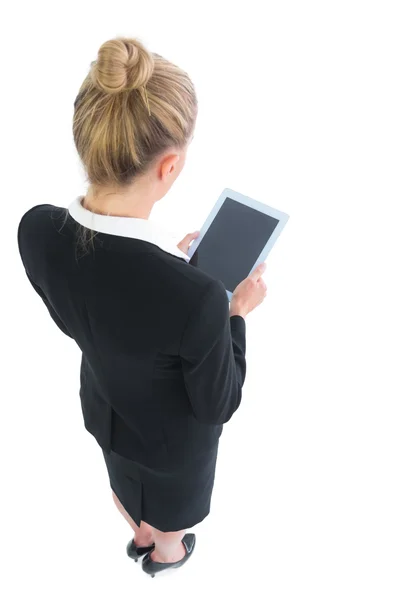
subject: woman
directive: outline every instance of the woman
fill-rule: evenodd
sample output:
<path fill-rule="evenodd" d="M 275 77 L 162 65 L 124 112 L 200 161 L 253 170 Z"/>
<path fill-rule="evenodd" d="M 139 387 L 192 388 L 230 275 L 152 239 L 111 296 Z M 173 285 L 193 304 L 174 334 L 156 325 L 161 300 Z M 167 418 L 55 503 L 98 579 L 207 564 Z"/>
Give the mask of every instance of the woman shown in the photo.
<path fill-rule="evenodd" d="M 153 205 L 165 195 L 184 166 L 188 145 L 192 140 L 198 105 L 193 84 L 186 73 L 157 54 L 149 53 L 138 40 L 119 37 L 102 44 L 76 99 L 73 123 L 74 140 L 89 182 L 86 196 L 77 198 L 67 209 L 47 204 L 35 206 L 22 217 L 18 232 L 20 254 L 29 279 L 61 330 L 76 341 L 82 353 L 80 395 L 85 426 L 102 448 L 115 503 L 135 532 L 127 547 L 128 555 L 136 560 L 143 555 L 142 569 L 153 576 L 159 571 L 183 565 L 192 554 L 196 535 L 184 533 L 209 515 L 219 440 L 223 426 L 238 408 L 245 378 L 245 316 L 265 299 L 266 285 L 262 278 L 264 263 L 236 288 L 230 304 L 223 284 L 188 262 L 188 247 L 197 234 L 188 234 L 177 247 L 162 227 L 149 220 Z"/>

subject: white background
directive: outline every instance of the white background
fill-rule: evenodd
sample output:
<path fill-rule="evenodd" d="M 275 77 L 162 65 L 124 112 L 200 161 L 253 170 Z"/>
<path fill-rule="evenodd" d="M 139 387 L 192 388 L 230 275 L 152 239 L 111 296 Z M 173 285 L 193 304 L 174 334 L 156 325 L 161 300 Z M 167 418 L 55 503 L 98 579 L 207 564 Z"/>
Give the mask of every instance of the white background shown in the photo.
<path fill-rule="evenodd" d="M 396 2 L 381 1 L 167 2 L 114 2 L 22 2 L 1 9 L 2 270 L 1 537 L 1 596 L 8 600 L 30 598 L 63 599 L 248 597 L 275 600 L 400 599 L 399 378 L 399 161 L 400 157 L 399 22 Z M 124 552 L 132 533 L 113 505 L 102 453 L 83 426 L 78 394 L 80 356 L 77 345 L 58 330 L 26 279 L 17 249 L 17 225 L 24 211 L 41 202 L 65 207 L 86 188 L 72 140 L 73 101 L 100 44 L 118 35 L 138 36 L 149 48 L 187 69 L 197 88 L 200 110 L 194 139 L 182 177 L 151 214 L 175 231 L 178 239 L 201 226 L 224 187 L 229 187 L 291 214 L 290 219 L 266 261 L 267 300 L 247 318 L 247 375 L 241 408 L 226 426 L 221 441 L 211 515 L 195 529 L 198 544 L 192 559 L 181 569 L 151 580 Z"/>

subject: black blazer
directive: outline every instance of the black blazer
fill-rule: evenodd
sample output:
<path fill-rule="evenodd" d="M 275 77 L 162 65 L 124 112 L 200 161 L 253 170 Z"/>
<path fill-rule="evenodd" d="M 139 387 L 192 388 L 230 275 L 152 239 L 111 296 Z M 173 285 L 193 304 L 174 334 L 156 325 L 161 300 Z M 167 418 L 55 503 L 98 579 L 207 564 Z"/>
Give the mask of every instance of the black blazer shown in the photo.
<path fill-rule="evenodd" d="M 18 230 L 19 251 L 29 280 L 45 304 L 52 318 L 64 334 L 74 339 L 82 352 L 80 396 L 85 426 L 105 451 L 113 450 L 123 456 L 154 466 L 177 463 L 183 451 L 186 457 L 195 456 L 217 443 L 222 427 L 239 407 L 246 371 L 245 319 L 229 315 L 229 303 L 223 283 L 189 263 L 177 253 L 167 251 L 152 241 L 124 234 L 97 233 L 86 254 L 77 248 L 78 223 L 65 208 L 44 204 L 32 208 L 22 217 Z"/>

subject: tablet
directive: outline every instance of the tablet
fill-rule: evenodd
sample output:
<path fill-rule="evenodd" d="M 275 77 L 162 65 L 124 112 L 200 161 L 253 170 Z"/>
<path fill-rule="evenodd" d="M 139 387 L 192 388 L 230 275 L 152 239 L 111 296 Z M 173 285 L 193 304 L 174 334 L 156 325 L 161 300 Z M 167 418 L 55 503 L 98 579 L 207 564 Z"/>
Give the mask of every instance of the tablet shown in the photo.
<path fill-rule="evenodd" d="M 287 214 L 232 190 L 226 187 L 221 194 L 200 231 L 200 235 L 191 244 L 188 254 L 190 258 L 189 263 L 201 269 L 224 283 L 229 300 L 238 284 L 250 274 L 267 256 L 289 218 Z"/>

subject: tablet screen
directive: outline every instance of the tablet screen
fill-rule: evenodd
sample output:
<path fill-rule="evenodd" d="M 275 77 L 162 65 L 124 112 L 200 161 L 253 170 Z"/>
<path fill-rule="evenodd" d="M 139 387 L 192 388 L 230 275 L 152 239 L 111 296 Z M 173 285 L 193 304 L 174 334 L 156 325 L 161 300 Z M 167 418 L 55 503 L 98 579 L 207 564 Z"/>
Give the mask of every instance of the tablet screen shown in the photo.
<path fill-rule="evenodd" d="M 280 220 L 227 197 L 194 253 L 189 262 L 203 270 L 224 283 L 227 290 L 232 292 L 240 282 L 248 276 L 252 268 Z"/>

